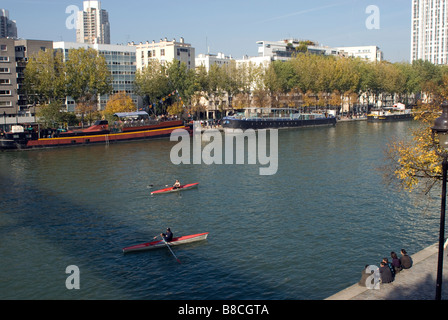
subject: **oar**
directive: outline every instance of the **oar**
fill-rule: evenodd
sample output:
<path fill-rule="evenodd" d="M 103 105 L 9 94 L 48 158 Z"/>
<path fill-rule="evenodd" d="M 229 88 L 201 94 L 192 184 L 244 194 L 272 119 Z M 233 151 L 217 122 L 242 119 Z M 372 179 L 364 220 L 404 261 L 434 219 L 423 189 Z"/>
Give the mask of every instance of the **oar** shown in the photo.
<path fill-rule="evenodd" d="M 163 241 L 171 252 L 172 254 L 176 259 L 179 263 L 181 263 L 180 261 L 174 253 L 169 245 L 165 240 L 163 237 L 163 236 L 160 235 Z M 158 236 L 155 236 L 154 239 L 156 239 L 159 235 Z"/>
<path fill-rule="evenodd" d="M 171 252 L 172 254 L 176 259 L 178 263 L 182 263 L 180 261 L 176 256 L 172 250 L 169 245 L 162 236 L 162 239 Z"/>

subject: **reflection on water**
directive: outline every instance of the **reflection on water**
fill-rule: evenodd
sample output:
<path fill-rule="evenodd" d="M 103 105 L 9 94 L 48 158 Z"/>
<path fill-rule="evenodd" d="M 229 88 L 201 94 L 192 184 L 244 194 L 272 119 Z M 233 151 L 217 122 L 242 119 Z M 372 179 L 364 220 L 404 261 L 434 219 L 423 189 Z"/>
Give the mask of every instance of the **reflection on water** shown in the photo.
<path fill-rule="evenodd" d="M 296 130 L 280 130 L 279 135 L 278 173 L 271 176 L 259 176 L 259 165 L 173 165 L 170 160 L 170 150 L 176 142 L 165 140 L 24 152 L 0 153 L 0 167 L 2 206 L 0 217 L 0 243 L 1 267 L 0 298 L 11 299 L 323 299 L 357 281 L 364 264 L 377 264 L 385 256 L 404 247 L 411 254 L 438 240 L 438 197 L 423 198 L 385 185 L 377 169 L 383 162 L 385 145 L 394 137 L 406 137 L 407 129 L 416 125 L 411 122 L 372 124 L 364 122 L 349 122 L 326 128 L 307 128 Z M 123 256 L 121 249 L 126 246 L 148 241 L 169 226 L 176 236 L 210 231 L 208 241 L 173 249 L 183 264 L 178 265 L 168 250 L 160 250 Z M 150 196 L 150 192 L 173 184 L 177 178 L 183 183 L 200 182 L 199 188 L 175 194 Z M 70 291 L 65 288 L 65 267 L 76 264 L 81 270 L 81 290 Z"/>

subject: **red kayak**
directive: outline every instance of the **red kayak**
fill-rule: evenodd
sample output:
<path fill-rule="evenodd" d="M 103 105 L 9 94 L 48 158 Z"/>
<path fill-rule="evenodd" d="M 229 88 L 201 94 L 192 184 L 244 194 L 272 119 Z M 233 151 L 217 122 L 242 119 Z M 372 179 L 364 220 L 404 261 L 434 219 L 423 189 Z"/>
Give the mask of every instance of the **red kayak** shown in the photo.
<path fill-rule="evenodd" d="M 191 189 L 198 186 L 199 183 L 194 183 L 190 184 L 182 185 L 181 186 L 177 188 L 171 187 L 155 191 L 151 192 L 151 195 L 157 194 L 161 194 L 175 192 Z"/>
<path fill-rule="evenodd" d="M 170 242 L 166 243 L 162 240 L 158 240 L 151 242 L 123 248 L 123 253 L 133 252 L 138 251 L 150 250 L 159 248 L 166 247 L 166 244 L 173 246 L 194 242 L 204 240 L 206 239 L 209 233 L 203 233 L 191 235 L 186 236 L 176 237 Z"/>

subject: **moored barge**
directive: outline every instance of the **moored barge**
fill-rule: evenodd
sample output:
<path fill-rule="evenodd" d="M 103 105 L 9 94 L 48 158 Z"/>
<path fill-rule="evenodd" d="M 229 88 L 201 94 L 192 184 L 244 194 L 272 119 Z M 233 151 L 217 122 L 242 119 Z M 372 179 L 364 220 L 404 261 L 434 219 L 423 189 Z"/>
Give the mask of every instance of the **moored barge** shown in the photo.
<path fill-rule="evenodd" d="M 129 141 L 169 137 L 173 130 L 180 129 L 191 130 L 182 120 L 162 121 L 150 119 L 146 112 L 131 112 L 129 113 L 119 113 L 115 114 L 118 118 L 114 124 L 110 125 L 107 120 L 98 120 L 93 125 L 88 128 L 63 132 L 56 130 L 37 130 L 33 127 L 24 128 L 20 125 L 12 126 L 11 132 L 6 132 L 0 140 L 0 150 L 29 149 L 88 145 L 93 144 L 106 144 L 124 141 Z"/>
<path fill-rule="evenodd" d="M 367 122 L 389 122 L 394 121 L 413 120 L 414 118 L 411 109 L 406 109 L 404 104 L 399 103 L 391 107 L 387 107 L 371 111 L 367 116 Z"/>
<path fill-rule="evenodd" d="M 327 113 L 304 113 L 300 112 L 296 109 L 286 108 L 249 108 L 244 110 L 244 112 L 231 116 L 225 117 L 222 122 L 223 128 L 227 130 L 238 129 L 273 129 L 292 128 L 316 126 L 322 126 L 335 125 L 337 122 L 336 118 L 331 114 Z"/>

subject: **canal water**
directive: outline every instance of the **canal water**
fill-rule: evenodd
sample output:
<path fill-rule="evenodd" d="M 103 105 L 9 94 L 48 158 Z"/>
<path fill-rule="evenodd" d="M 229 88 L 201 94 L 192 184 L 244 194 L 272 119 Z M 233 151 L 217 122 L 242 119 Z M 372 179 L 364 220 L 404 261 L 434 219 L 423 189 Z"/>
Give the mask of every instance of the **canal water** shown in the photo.
<path fill-rule="evenodd" d="M 383 181 L 382 173 L 378 168 L 384 164 L 384 149 L 391 140 L 405 138 L 415 122 L 403 122 L 376 124 L 359 121 L 338 123 L 335 127 L 306 128 L 280 131 L 278 135 L 278 172 L 266 177 L 259 174 L 260 165 L 214 165 L 172 164 L 169 154 L 176 143 L 168 139 L 117 144 L 34 151 L 0 153 L 0 299 L 101 299 L 198 300 L 257 299 L 296 300 L 323 299 L 357 282 L 366 263 L 379 265 L 382 258 L 405 247 L 410 255 L 438 241 L 439 203 L 437 197 L 430 199 L 396 189 Z M 170 226 L 175 236 L 206 232 L 210 233 L 206 241 L 173 248 L 180 264 L 167 249 L 130 254 L 122 254 L 123 247 L 148 241 Z M 152 196 L 150 192 L 174 183 L 176 178 L 183 183 L 200 182 L 199 188 L 180 193 Z M 67 266 L 78 266 L 80 289 L 67 290 Z"/>

